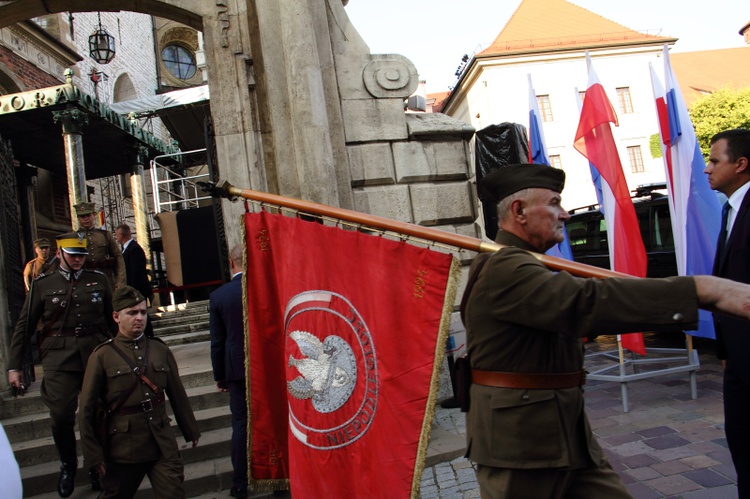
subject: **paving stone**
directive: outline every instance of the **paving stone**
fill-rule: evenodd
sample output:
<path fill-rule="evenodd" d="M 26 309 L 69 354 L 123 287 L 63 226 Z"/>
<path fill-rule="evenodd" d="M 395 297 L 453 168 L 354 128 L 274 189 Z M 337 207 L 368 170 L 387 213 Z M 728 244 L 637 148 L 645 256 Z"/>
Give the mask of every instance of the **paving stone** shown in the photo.
<path fill-rule="evenodd" d="M 707 468 L 721 464 L 721 463 L 704 455 L 696 455 L 698 456 L 693 456 L 680 460 L 685 464 L 695 469 Z"/>
<path fill-rule="evenodd" d="M 699 489 L 701 488 L 701 486 L 685 477 L 681 475 L 675 475 L 671 476 L 658 478 L 644 482 L 649 486 L 667 496 L 672 495 L 679 494 Z"/>
<path fill-rule="evenodd" d="M 654 464 L 650 466 L 664 476 L 669 476 L 683 473 L 688 472 L 694 470 L 689 466 L 682 461 L 676 460 L 678 461 L 672 461 Z"/>
<path fill-rule="evenodd" d="M 624 473 L 631 476 L 639 481 L 645 481 L 651 479 L 657 478 L 663 476 L 654 469 L 647 466 L 643 467 L 626 470 Z"/>
<path fill-rule="evenodd" d="M 704 487 L 709 488 L 731 484 L 733 482 L 725 477 L 709 469 L 703 469 L 691 472 L 687 472 L 683 476 Z"/>
<path fill-rule="evenodd" d="M 637 455 L 621 458 L 623 459 L 619 460 L 629 468 L 637 468 L 647 466 L 651 466 L 660 462 L 653 457 L 647 454 L 641 454 Z"/>
<path fill-rule="evenodd" d="M 645 429 L 638 432 L 641 435 L 646 438 L 650 438 L 662 436 L 675 433 L 675 431 L 673 428 L 666 426 L 659 426 L 653 428 Z"/>
<path fill-rule="evenodd" d="M 687 445 L 689 441 L 677 435 L 664 435 L 666 436 L 657 437 L 644 440 L 645 444 L 655 449 L 659 449 L 659 450 L 672 448 Z"/>

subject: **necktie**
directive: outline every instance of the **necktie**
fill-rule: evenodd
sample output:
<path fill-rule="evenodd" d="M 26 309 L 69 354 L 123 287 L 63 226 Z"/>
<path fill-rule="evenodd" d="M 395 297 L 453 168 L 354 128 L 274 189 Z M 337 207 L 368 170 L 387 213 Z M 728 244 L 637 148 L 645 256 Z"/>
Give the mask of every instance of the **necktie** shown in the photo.
<path fill-rule="evenodd" d="M 731 207 L 728 201 L 723 204 L 719 239 L 717 246 L 717 257 L 719 257 L 719 262 L 723 259 L 726 247 L 726 242 L 728 234 L 727 229 L 728 215 Z"/>

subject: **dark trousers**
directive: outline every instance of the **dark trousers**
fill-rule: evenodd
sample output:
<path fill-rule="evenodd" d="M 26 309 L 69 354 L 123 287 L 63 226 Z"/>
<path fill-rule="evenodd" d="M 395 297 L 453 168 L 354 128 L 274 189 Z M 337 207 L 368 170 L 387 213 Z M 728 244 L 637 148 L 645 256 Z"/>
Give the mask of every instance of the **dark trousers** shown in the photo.
<path fill-rule="evenodd" d="M 606 460 L 601 467 L 592 465 L 588 468 L 576 470 L 544 469 L 506 469 L 479 465 L 476 473 L 482 499 L 633 499 L 619 477 Z"/>
<path fill-rule="evenodd" d="M 44 374 L 40 391 L 42 400 L 49 409 L 50 413 L 52 436 L 62 462 L 77 466 L 76 440 L 74 431 L 75 415 L 78 403 L 78 396 L 82 387 L 83 372 L 54 371 L 48 370 Z"/>
<path fill-rule="evenodd" d="M 737 475 L 738 494 L 740 499 L 750 499 L 750 387 L 741 380 L 733 371 L 730 363 L 724 373 L 723 393 L 724 397 L 725 429 L 728 444 Z"/>
<path fill-rule="evenodd" d="M 154 498 L 184 499 L 186 495 L 183 487 L 184 477 L 184 468 L 180 456 L 177 451 L 170 457 L 162 457 L 155 461 L 128 464 L 110 462 L 106 462 L 106 474 L 102 477 L 101 482 L 103 490 L 98 499 L 133 499 L 144 477 L 148 475 L 152 488 Z"/>
<path fill-rule="evenodd" d="M 233 468 L 233 475 L 232 477 L 233 487 L 246 488 L 248 484 L 247 439 L 247 413 L 246 384 L 245 379 L 228 381 L 230 400 L 230 409 L 232 416 L 232 427 L 231 456 Z"/>

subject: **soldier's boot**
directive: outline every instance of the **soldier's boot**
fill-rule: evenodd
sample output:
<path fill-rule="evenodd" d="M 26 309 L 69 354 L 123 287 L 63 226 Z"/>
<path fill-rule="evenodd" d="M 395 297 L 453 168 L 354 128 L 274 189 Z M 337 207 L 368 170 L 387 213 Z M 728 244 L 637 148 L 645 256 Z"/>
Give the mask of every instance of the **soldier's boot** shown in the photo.
<path fill-rule="evenodd" d="M 69 497 L 73 492 L 75 484 L 74 485 L 77 468 L 77 463 L 75 462 L 70 463 L 62 462 L 60 469 L 61 471 L 58 486 L 58 493 L 60 497 L 65 498 Z"/>
<path fill-rule="evenodd" d="M 91 485 L 91 491 L 101 491 L 102 489 L 100 479 L 100 475 L 96 468 L 94 467 L 89 469 L 89 474 Z"/>

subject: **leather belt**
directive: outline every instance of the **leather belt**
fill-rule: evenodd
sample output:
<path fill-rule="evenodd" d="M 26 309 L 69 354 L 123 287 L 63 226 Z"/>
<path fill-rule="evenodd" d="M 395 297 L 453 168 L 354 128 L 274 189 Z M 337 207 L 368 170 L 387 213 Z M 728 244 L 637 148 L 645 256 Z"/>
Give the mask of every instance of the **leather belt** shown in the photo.
<path fill-rule="evenodd" d="M 137 404 L 132 406 L 122 407 L 117 410 L 115 414 L 124 415 L 128 415 L 152 412 L 156 406 L 157 407 L 165 402 L 165 396 L 163 390 L 160 394 L 153 398 L 144 400 Z"/>
<path fill-rule="evenodd" d="M 580 371 L 569 373 L 513 373 L 490 371 L 476 370 L 472 369 L 471 373 L 472 383 L 485 386 L 504 388 L 529 389 L 561 389 L 578 387 L 584 385 L 586 381 L 586 371 Z"/>
<path fill-rule="evenodd" d="M 62 329 L 56 332 L 50 336 L 75 336 L 77 337 L 86 336 L 102 332 L 102 326 L 92 326 L 90 327 L 86 327 L 68 328 Z"/>

